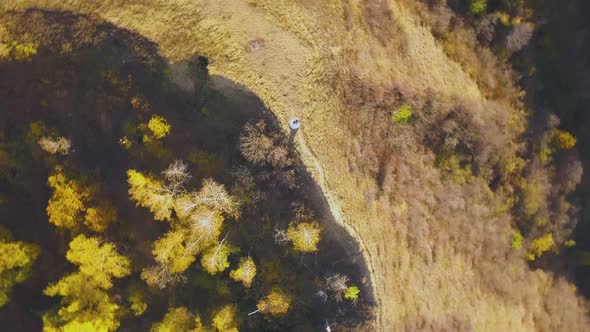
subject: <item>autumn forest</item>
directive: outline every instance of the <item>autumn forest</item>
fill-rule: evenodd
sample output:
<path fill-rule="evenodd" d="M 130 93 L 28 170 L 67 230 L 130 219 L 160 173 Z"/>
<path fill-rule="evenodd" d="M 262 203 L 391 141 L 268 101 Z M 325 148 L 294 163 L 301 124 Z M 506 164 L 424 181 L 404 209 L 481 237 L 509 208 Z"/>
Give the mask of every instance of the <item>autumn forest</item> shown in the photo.
<path fill-rule="evenodd" d="M 171 69 L 158 55 L 153 44 L 139 36 L 83 16 L 31 11 L 2 17 L 4 25 L 13 31 L 0 30 L 2 41 L 0 52 L 0 110 L 0 213 L 3 225 L 0 234 L 0 304 L 10 317 L 5 323 L 14 330 L 83 331 L 147 330 L 158 331 L 216 331 L 300 329 L 305 330 L 326 324 L 352 326 L 362 323 L 370 315 L 371 301 L 364 264 L 354 241 L 327 216 L 321 194 L 304 171 L 292 140 L 277 129 L 274 119 L 257 98 L 243 88 L 208 74 L 207 59 L 200 57 Z M 183 90 L 174 80 L 180 77 L 191 83 Z M 31 42 L 7 36 L 29 36 Z"/>

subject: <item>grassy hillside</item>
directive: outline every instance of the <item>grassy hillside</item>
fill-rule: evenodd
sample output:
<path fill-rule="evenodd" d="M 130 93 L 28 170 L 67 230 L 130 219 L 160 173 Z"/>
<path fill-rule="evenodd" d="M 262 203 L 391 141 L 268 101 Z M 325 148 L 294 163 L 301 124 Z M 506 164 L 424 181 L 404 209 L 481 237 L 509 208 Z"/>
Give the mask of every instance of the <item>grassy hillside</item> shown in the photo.
<path fill-rule="evenodd" d="M 0 8 L 17 11 L 31 7 L 91 14 L 152 39 L 169 62 L 181 62 L 199 54 L 209 57 L 211 71 L 242 84 L 259 96 L 285 126 L 290 117 L 299 116 L 303 126 L 296 139 L 303 160 L 326 196 L 334 216 L 359 240 L 372 273 L 371 279 L 378 304 L 375 319 L 365 330 L 445 330 L 510 331 L 558 330 L 577 331 L 588 329 L 587 305 L 568 281 L 542 270 L 532 270 L 525 257 L 531 244 L 527 241 L 522 249 L 514 249 L 512 241 L 517 217 L 513 200 L 521 196 L 521 179 L 534 176 L 525 171 L 530 160 L 523 151 L 523 139 L 528 123 L 516 89 L 506 89 L 501 78 L 472 70 L 479 67 L 461 60 L 450 46 L 433 37 L 431 29 L 401 2 L 381 0 L 196 0 L 112 0 L 108 1 L 58 0 L 13 0 L 0 3 Z M 390 118 L 402 108 L 410 112 L 408 122 Z M 492 60 L 485 65 L 497 66 Z"/>

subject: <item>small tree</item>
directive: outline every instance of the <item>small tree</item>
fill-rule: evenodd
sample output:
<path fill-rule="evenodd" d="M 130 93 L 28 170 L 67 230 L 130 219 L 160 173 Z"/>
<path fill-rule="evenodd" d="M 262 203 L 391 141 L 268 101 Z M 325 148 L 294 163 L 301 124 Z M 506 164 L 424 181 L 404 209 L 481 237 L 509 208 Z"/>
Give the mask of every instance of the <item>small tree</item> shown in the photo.
<path fill-rule="evenodd" d="M 89 238 L 83 235 L 79 235 L 70 242 L 69 249 L 66 255 L 67 260 L 79 266 L 80 272 L 85 275 L 91 277 L 96 286 L 106 289 L 112 287 L 112 278 L 123 278 L 131 273 L 130 263 L 129 259 L 117 253 L 114 245 L 110 243 L 101 243 L 100 239 L 93 237 Z"/>
<path fill-rule="evenodd" d="M 203 267 L 208 273 L 213 275 L 219 272 L 223 271 L 229 267 L 229 260 L 228 262 L 229 255 L 235 252 L 236 248 L 232 246 L 225 243 L 225 239 L 223 239 L 219 245 L 210 247 L 209 249 L 205 251 L 201 258 L 201 263 Z"/>
<path fill-rule="evenodd" d="M 127 258 L 118 254 L 113 244 L 103 243 L 97 238 L 88 238 L 83 235 L 79 235 L 70 242 L 70 248 L 65 257 L 71 262 L 79 266 L 79 270 L 61 279 L 56 283 L 48 286 L 43 292 L 49 296 L 62 296 L 62 308 L 56 313 L 46 314 L 43 318 L 44 330 L 51 331 L 77 331 L 81 330 L 102 331 L 115 331 L 119 325 L 117 312 L 119 307 L 107 292 L 112 286 L 112 279 L 125 277 L 131 273 L 130 262 Z"/>
<path fill-rule="evenodd" d="M 82 188 L 81 184 L 74 180 L 69 180 L 62 172 L 61 168 L 57 168 L 53 174 L 48 179 L 49 186 L 53 189 L 53 193 L 49 201 L 46 209 L 49 220 L 49 222 L 59 227 L 70 229 L 74 229 L 79 226 L 81 215 L 85 208 L 85 204 L 89 197 L 90 193 Z"/>
<path fill-rule="evenodd" d="M 533 261 L 537 258 L 542 256 L 545 252 L 555 248 L 555 245 L 552 233 L 548 233 L 532 241 L 530 247 L 530 251 L 528 255 L 529 260 Z"/>
<path fill-rule="evenodd" d="M 0 308 L 4 306 L 9 300 L 9 293 L 14 285 L 25 281 L 29 275 L 31 267 L 40 254 L 40 250 L 38 246 L 32 244 L 28 244 L 20 241 L 11 241 L 10 233 L 0 227 L 0 242 Z"/>
<path fill-rule="evenodd" d="M 167 188 L 170 193 L 174 196 L 184 190 L 184 184 L 190 180 L 191 176 L 188 170 L 188 165 L 183 162 L 179 160 L 175 160 L 161 173 L 167 181 Z"/>
<path fill-rule="evenodd" d="M 566 150 L 569 150 L 575 147 L 576 143 L 576 139 L 572 134 L 567 131 L 563 131 L 558 129 L 555 129 L 553 133 L 553 139 L 552 139 L 554 143 L 558 148 Z"/>
<path fill-rule="evenodd" d="M 338 302 L 342 301 L 343 297 L 349 288 L 347 284 L 349 280 L 346 275 L 338 274 L 331 274 L 325 278 L 325 282 L 326 288 L 335 299 Z"/>
<path fill-rule="evenodd" d="M 143 140 L 147 142 L 154 139 L 159 140 L 165 137 L 169 134 L 171 130 L 171 126 L 166 119 L 158 115 L 153 115 L 148 124 L 148 129 L 151 131 L 151 135 L 145 135 Z"/>
<path fill-rule="evenodd" d="M 250 288 L 253 280 L 256 275 L 256 265 L 251 257 L 247 257 L 245 258 L 241 258 L 239 263 L 238 268 L 230 272 L 230 277 L 234 280 L 242 283 L 246 288 Z"/>
<path fill-rule="evenodd" d="M 166 288 L 170 285 L 175 285 L 182 284 L 186 282 L 186 278 L 183 274 L 179 273 L 175 273 L 171 272 L 169 266 L 164 264 L 154 265 L 155 266 L 148 267 L 142 270 L 141 277 L 150 287 L 156 287 L 162 289 Z"/>
<path fill-rule="evenodd" d="M 71 146 L 71 141 L 65 137 L 51 138 L 53 137 L 43 136 L 38 141 L 39 146 L 45 151 L 51 154 L 55 154 L 59 153 L 60 154 L 65 155 L 69 154 Z"/>
<path fill-rule="evenodd" d="M 117 219 L 117 212 L 113 205 L 108 201 L 102 201 L 99 205 L 95 207 L 91 207 L 86 210 L 85 221 L 85 225 L 93 231 L 100 233 L 105 231 L 111 223 Z"/>
<path fill-rule="evenodd" d="M 320 236 L 321 228 L 317 222 L 303 222 L 299 223 L 291 222 L 287 230 L 287 237 L 293 244 L 295 250 L 299 252 L 314 252 L 318 250 L 317 245 L 320 240 Z"/>
<path fill-rule="evenodd" d="M 130 305 L 130 309 L 134 316 L 140 316 L 144 313 L 148 306 L 146 302 L 145 296 L 138 283 L 133 283 L 129 288 L 129 294 L 127 300 Z"/>
<path fill-rule="evenodd" d="M 205 179 L 202 184 L 202 188 L 194 195 L 194 199 L 197 204 L 206 206 L 219 211 L 235 218 L 239 218 L 239 205 L 236 199 L 228 193 L 224 186 L 211 179 Z"/>
<path fill-rule="evenodd" d="M 469 3 L 469 13 L 472 15 L 478 15 L 484 12 L 487 8 L 487 0 L 470 0 Z"/>
<path fill-rule="evenodd" d="M 349 300 L 356 301 L 358 298 L 360 291 L 358 287 L 356 286 L 352 286 L 348 287 L 344 295 L 345 298 Z"/>
<path fill-rule="evenodd" d="M 258 312 L 265 314 L 278 315 L 283 315 L 287 313 L 290 307 L 292 300 L 292 298 L 281 290 L 277 288 L 272 290 L 268 296 L 258 301 L 257 306 L 257 310 L 248 314 L 252 315 Z"/>
<path fill-rule="evenodd" d="M 288 238 L 285 230 L 284 229 L 276 228 L 274 230 L 273 236 L 275 244 L 282 245 L 284 245 L 288 243 L 289 242 L 289 238 Z"/>
<path fill-rule="evenodd" d="M 183 307 L 176 308 L 170 308 L 161 321 L 152 325 L 150 332 L 189 332 L 192 328 L 194 324 L 194 316 L 189 312 L 187 308 Z"/>
<path fill-rule="evenodd" d="M 410 120 L 411 120 L 413 116 L 412 108 L 409 104 L 405 104 L 399 108 L 392 114 L 391 119 L 394 124 L 403 125 L 408 124 Z"/>
<path fill-rule="evenodd" d="M 174 229 L 168 232 L 154 243 L 154 247 L 152 253 L 156 261 L 163 265 L 165 265 L 169 267 L 171 273 L 179 273 L 183 272 L 195 261 L 195 256 L 186 254 L 185 240 L 186 236 L 186 230 L 178 228 L 180 229 Z"/>
<path fill-rule="evenodd" d="M 218 331 L 229 332 L 238 332 L 238 322 L 236 318 L 237 314 L 237 305 L 229 304 L 222 307 L 214 313 L 212 326 Z"/>
<path fill-rule="evenodd" d="M 128 182 L 130 186 L 129 193 L 133 200 L 137 201 L 137 205 L 148 208 L 153 213 L 156 220 L 163 221 L 170 221 L 172 216 L 172 209 L 174 205 L 174 196 L 163 186 L 161 182 L 154 178 L 143 174 L 135 170 L 127 170 Z"/>

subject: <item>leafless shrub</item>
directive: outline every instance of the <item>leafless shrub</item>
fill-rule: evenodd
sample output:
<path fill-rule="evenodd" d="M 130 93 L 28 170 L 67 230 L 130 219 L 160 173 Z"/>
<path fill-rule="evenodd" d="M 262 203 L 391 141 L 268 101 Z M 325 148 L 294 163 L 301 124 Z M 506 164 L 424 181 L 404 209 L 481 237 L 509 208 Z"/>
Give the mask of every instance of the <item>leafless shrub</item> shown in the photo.
<path fill-rule="evenodd" d="M 276 168 L 281 168 L 289 166 L 293 163 L 289 155 L 289 150 L 279 138 L 264 133 L 266 126 L 255 126 L 250 124 L 246 124 L 242 134 L 240 137 L 240 149 L 245 159 L 256 165 L 262 165 L 269 164 Z"/>
<path fill-rule="evenodd" d="M 292 202 L 290 205 L 294 216 L 292 220 L 299 221 L 313 220 L 315 219 L 315 215 L 313 211 L 305 207 L 304 203 L 300 202 Z"/>
<path fill-rule="evenodd" d="M 184 190 L 184 184 L 192 177 L 188 171 L 188 165 L 182 161 L 178 160 L 175 160 L 161 173 L 168 182 L 167 187 L 170 193 L 175 196 L 176 195 Z"/>
<path fill-rule="evenodd" d="M 188 165 L 180 160 L 175 160 L 169 165 L 167 169 L 165 169 L 162 173 L 166 180 L 171 182 L 184 183 L 192 177 L 188 171 Z"/>
<path fill-rule="evenodd" d="M 64 155 L 69 154 L 71 147 L 71 141 L 65 137 L 61 137 L 55 138 L 44 136 L 39 139 L 38 142 L 39 146 L 45 151 L 51 154 L 55 154 L 58 153 Z"/>
<path fill-rule="evenodd" d="M 348 284 L 349 279 L 346 275 L 338 274 L 332 274 L 324 278 L 325 287 L 327 291 L 332 295 L 337 302 L 341 302 L 345 293 L 348 288 L 347 282 Z"/>
<path fill-rule="evenodd" d="M 249 170 L 245 167 L 239 167 L 231 171 L 235 182 L 231 189 L 231 194 L 239 200 L 242 207 L 249 206 L 255 206 L 257 202 L 263 198 L 263 194 L 256 189 L 256 185 L 255 180 Z"/>
<path fill-rule="evenodd" d="M 198 205 L 202 205 L 216 209 L 236 218 L 239 214 L 239 204 L 234 197 L 229 194 L 223 185 L 211 179 L 206 179 L 203 181 L 202 188 L 197 193 L 193 194 L 193 198 Z"/>
<path fill-rule="evenodd" d="M 327 302 L 328 298 L 328 294 L 324 291 L 322 290 L 318 290 L 316 293 L 316 297 L 317 295 L 320 299 L 322 303 L 323 303 Z"/>
<path fill-rule="evenodd" d="M 506 38 L 506 48 L 512 53 L 517 52 L 524 48 L 529 42 L 533 35 L 534 29 L 533 25 L 528 23 L 523 23 L 514 28 Z"/>
<path fill-rule="evenodd" d="M 269 154 L 273 147 L 273 143 L 272 139 L 264 134 L 259 128 L 248 123 L 244 128 L 242 135 L 240 137 L 240 149 L 245 159 L 256 165 L 260 165 L 266 162 L 268 154 Z"/>
<path fill-rule="evenodd" d="M 477 37 L 479 41 L 482 45 L 489 45 L 492 41 L 494 37 L 496 24 L 497 20 L 498 20 L 496 15 L 487 15 L 479 21 L 478 26 L 477 24 L 476 31 Z"/>
<path fill-rule="evenodd" d="M 587 314 L 588 306 L 580 297 L 573 296 L 575 291 L 569 282 L 559 277 L 549 288 L 547 294 L 544 298 L 543 304 L 540 311 L 535 312 L 534 317 L 537 329 L 542 332 L 559 331 L 584 331 L 590 323 L 590 320 Z"/>
<path fill-rule="evenodd" d="M 274 231 L 273 236 L 275 244 L 280 245 L 285 245 L 290 242 L 286 234 L 286 230 L 277 228 L 275 228 Z"/>
<path fill-rule="evenodd" d="M 275 146 L 269 153 L 267 157 L 268 162 L 274 167 L 281 167 L 289 165 L 291 163 L 289 157 L 289 153 L 288 149 L 284 146 Z"/>

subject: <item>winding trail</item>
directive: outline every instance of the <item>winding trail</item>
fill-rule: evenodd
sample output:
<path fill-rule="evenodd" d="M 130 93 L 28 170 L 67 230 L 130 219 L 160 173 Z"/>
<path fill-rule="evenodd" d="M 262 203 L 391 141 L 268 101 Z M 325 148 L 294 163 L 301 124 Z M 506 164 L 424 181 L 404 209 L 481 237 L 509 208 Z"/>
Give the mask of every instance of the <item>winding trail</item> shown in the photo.
<path fill-rule="evenodd" d="M 373 299 L 377 302 L 377 309 L 375 318 L 377 322 L 376 326 L 382 326 L 382 300 L 377 296 L 376 287 L 377 277 L 370 252 L 366 243 L 352 224 L 347 222 L 339 201 L 330 186 L 327 180 L 321 163 L 307 143 L 305 139 L 304 132 L 300 131 L 296 141 L 302 159 L 308 170 L 322 191 L 326 199 L 330 211 L 335 221 L 344 228 L 359 245 L 360 250 L 368 269 Z"/>

